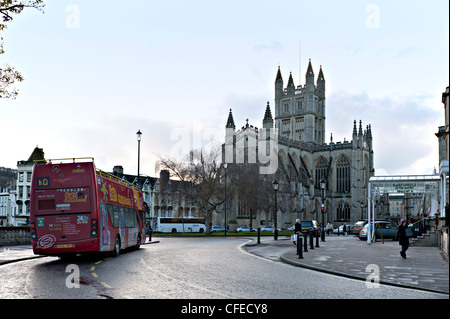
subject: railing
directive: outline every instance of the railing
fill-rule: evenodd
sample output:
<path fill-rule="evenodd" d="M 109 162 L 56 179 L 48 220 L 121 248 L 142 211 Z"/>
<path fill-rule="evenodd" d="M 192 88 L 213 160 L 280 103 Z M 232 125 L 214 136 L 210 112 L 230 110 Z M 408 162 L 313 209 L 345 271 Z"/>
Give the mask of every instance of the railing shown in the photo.
<path fill-rule="evenodd" d="M 8 245 L 27 244 L 31 244 L 31 242 L 30 227 L 26 226 L 24 227 L 0 227 L 0 245 Z"/>
<path fill-rule="evenodd" d="M 430 230 L 431 230 L 432 227 L 434 223 L 433 222 L 434 219 L 429 218 L 425 218 L 423 219 L 418 221 L 412 224 L 411 229 L 412 229 L 413 237 L 417 237 L 420 236 Z"/>
<path fill-rule="evenodd" d="M 96 169 L 97 176 L 98 175 L 99 175 L 103 177 L 116 182 L 125 186 L 129 187 L 138 191 L 141 191 L 141 189 L 136 185 L 122 179 L 109 173 L 103 171 L 99 169 Z"/>

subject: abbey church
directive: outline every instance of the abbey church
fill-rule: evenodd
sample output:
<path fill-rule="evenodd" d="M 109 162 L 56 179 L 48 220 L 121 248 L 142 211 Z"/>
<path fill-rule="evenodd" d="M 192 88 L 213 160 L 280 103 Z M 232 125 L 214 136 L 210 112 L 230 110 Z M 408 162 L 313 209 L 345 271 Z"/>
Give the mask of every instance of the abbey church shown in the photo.
<path fill-rule="evenodd" d="M 330 222 L 335 225 L 353 223 L 362 218 L 367 218 L 367 189 L 369 178 L 374 175 L 373 142 L 371 125 L 363 126 L 362 121 L 348 122 L 349 133 L 352 129 L 352 141 L 334 142 L 331 133 L 326 143 L 326 83 L 324 73 L 321 66 L 316 80 L 311 61 L 309 60 L 304 85 L 295 86 L 291 73 L 286 86 L 279 66 L 275 78 L 274 114 L 268 101 L 267 103 L 261 129 L 247 123 L 237 130 L 231 109 L 228 115 L 225 140 L 232 141 L 234 163 L 241 163 L 236 160 L 236 154 L 251 151 L 252 146 L 246 142 L 239 143 L 240 138 L 247 141 L 249 137 L 259 137 L 264 130 L 271 130 L 275 133 L 278 156 L 278 168 L 274 174 L 260 176 L 262 184 L 272 185 L 273 180 L 277 180 L 280 186 L 277 192 L 277 227 L 286 228 L 294 224 L 296 218 L 321 221 L 321 211 L 322 199 L 325 204 L 325 223 Z M 270 205 L 253 207 L 257 204 L 249 204 L 240 191 L 236 191 L 231 195 L 227 195 L 227 212 L 230 230 L 241 225 L 250 225 L 255 229 L 261 225 L 273 225 L 274 216 L 273 189 L 266 189 L 265 195 L 270 201 Z M 325 192 L 321 191 L 320 184 L 322 180 L 326 181 Z M 224 217 L 217 214 L 217 222 Z"/>

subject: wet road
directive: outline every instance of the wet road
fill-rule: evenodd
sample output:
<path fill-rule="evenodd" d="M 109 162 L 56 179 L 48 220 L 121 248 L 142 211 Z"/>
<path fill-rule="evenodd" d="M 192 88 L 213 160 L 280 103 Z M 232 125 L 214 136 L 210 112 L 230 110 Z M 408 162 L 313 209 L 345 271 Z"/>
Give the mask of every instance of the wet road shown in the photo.
<path fill-rule="evenodd" d="M 91 256 L 66 260 L 48 257 L 0 266 L 2 278 L 0 286 L 0 298 L 44 299 L 48 298 L 121 299 L 271 299 L 293 299 L 322 298 L 330 299 L 355 298 L 371 299 L 385 298 L 389 299 L 416 298 L 446 298 L 442 295 L 382 285 L 378 288 L 369 289 L 364 281 L 343 278 L 296 267 L 275 260 L 269 260 L 246 253 L 242 247 L 248 240 L 240 238 L 169 238 L 161 237 L 159 243 L 140 246 L 139 250 L 126 252 L 114 258 Z"/>

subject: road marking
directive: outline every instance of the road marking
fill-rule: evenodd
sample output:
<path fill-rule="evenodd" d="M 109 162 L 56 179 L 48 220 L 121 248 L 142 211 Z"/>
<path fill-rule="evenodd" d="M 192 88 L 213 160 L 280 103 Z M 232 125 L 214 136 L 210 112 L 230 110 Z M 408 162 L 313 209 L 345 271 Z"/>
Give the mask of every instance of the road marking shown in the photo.
<path fill-rule="evenodd" d="M 108 284 L 104 282 L 100 282 L 104 287 L 108 289 L 112 289 L 112 287 L 108 285 Z"/>
<path fill-rule="evenodd" d="M 98 278 L 98 275 L 95 273 L 93 272 L 91 273 L 93 277 Z"/>
<path fill-rule="evenodd" d="M 90 270 L 93 271 L 95 270 L 95 266 L 92 266 Z"/>

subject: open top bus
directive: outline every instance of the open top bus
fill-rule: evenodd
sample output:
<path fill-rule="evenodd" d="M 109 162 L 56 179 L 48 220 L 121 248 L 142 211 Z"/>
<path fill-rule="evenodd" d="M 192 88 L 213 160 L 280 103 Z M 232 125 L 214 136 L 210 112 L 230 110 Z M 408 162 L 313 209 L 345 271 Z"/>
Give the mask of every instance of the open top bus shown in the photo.
<path fill-rule="evenodd" d="M 60 256 L 72 254 L 91 252 L 111 252 L 115 255 L 119 254 L 120 250 L 131 247 L 138 247 L 146 241 L 145 224 L 145 205 L 142 193 L 138 187 L 119 178 L 95 168 L 94 160 L 86 161 L 87 157 L 41 161 L 36 162 L 33 171 L 31 189 L 30 220 L 32 243 L 34 253 L 39 255 Z"/>

